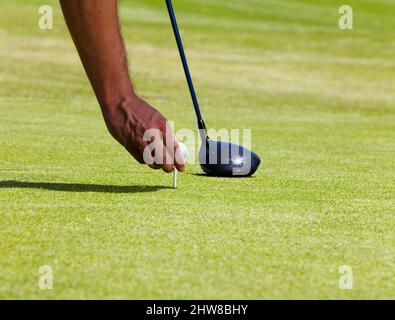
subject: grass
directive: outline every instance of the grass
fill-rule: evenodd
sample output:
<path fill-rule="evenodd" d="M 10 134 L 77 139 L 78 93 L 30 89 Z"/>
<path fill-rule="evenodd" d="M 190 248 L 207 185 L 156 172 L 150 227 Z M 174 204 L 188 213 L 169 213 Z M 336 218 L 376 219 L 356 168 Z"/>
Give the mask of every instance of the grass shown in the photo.
<path fill-rule="evenodd" d="M 57 0 L 46 1 L 54 6 L 54 31 L 42 31 L 37 28 L 39 0 L 3 2 L 0 25 L 0 298 L 59 299 L 82 298 L 151 299 L 285 299 L 340 299 L 395 298 L 395 244 L 394 193 L 395 122 L 394 2 L 386 0 L 349 1 L 355 12 L 353 31 L 341 31 L 337 28 L 339 1 L 287 0 L 246 0 L 233 2 L 222 0 L 175 0 L 175 5 L 207 123 L 212 128 L 252 128 L 253 148 L 264 161 L 254 178 L 239 180 L 201 177 L 199 165 L 190 165 L 187 173 L 180 177 L 178 191 L 171 190 L 171 176 L 138 165 L 109 136 L 64 23 Z M 121 16 L 134 80 L 140 94 L 176 123 L 176 128 L 195 128 L 194 116 L 163 1 L 121 1 Z M 50 264 L 54 273 L 54 290 L 39 290 L 38 285 L 38 268 Z M 354 290 L 339 290 L 340 265 L 351 265 L 354 276 Z"/>

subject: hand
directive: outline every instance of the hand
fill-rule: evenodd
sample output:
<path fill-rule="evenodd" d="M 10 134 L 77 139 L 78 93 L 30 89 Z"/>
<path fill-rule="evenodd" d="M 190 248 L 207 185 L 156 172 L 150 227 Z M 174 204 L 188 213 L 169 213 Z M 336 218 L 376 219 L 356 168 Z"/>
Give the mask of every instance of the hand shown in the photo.
<path fill-rule="evenodd" d="M 166 172 L 172 172 L 175 168 L 181 172 L 185 172 L 185 161 L 178 143 L 169 125 L 167 125 L 167 119 L 159 112 L 137 96 L 132 97 L 124 100 L 118 105 L 110 108 L 103 108 L 103 115 L 108 129 L 112 136 L 139 162 L 143 164 L 147 162 L 152 169 L 161 169 Z"/>
<path fill-rule="evenodd" d="M 61 0 L 62 9 L 68 26 L 87 74 L 102 110 L 107 127 L 114 138 L 125 147 L 128 152 L 140 163 L 146 163 L 155 169 L 161 168 L 167 172 L 173 171 L 175 166 L 178 171 L 184 171 L 185 167 L 181 151 L 170 128 L 166 136 L 166 119 L 156 110 L 135 95 L 133 84 L 130 78 L 126 54 L 119 26 L 118 9 L 118 0 Z M 154 133 L 150 129 L 157 129 Z"/>

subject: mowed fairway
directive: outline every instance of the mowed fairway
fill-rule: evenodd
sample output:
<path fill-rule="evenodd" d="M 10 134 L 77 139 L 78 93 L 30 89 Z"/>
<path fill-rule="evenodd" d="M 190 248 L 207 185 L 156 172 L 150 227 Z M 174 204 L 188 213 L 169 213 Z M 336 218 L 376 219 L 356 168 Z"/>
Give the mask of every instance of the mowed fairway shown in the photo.
<path fill-rule="evenodd" d="M 251 128 L 253 149 L 263 158 L 261 168 L 252 179 L 204 178 L 198 164 L 189 165 L 187 174 L 179 175 L 179 190 L 171 189 L 172 177 L 137 164 L 108 134 L 99 109 L 67 30 L 57 0 L 45 1 L 54 6 L 54 30 L 42 31 L 37 27 L 39 0 L 17 0 L 2 2 L 0 12 L 0 298 L 68 299 L 72 298 L 183 299 L 262 299 L 327 298 L 332 299 L 395 298 L 395 219 L 394 215 L 395 147 L 395 2 L 387 0 L 347 1 L 354 9 L 354 30 L 342 31 L 338 29 L 338 9 L 345 1 L 283 0 L 173 0 L 207 125 L 215 129 Z M 195 120 L 164 1 L 150 0 L 124 0 L 120 9 L 131 68 L 138 93 L 174 122 L 176 130 L 185 128 L 195 129 Z M 39 269 L 44 264 L 53 268 L 53 290 L 39 290 Z M 353 290 L 339 290 L 339 268 L 344 264 L 353 269 Z"/>

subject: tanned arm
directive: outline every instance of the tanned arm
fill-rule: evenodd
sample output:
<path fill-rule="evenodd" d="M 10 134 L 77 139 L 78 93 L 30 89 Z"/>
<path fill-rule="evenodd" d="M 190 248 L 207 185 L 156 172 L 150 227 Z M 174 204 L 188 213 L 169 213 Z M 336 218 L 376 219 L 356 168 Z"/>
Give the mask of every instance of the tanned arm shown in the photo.
<path fill-rule="evenodd" d="M 162 168 L 166 172 L 171 172 L 176 167 L 178 171 L 185 171 L 184 161 L 173 161 L 181 159 L 179 146 L 172 133 L 167 135 L 170 139 L 166 139 L 166 119 L 162 114 L 138 97 L 134 89 L 129 73 L 126 55 L 119 24 L 117 0 L 60 0 L 65 19 L 89 79 L 100 105 L 105 122 L 110 133 L 138 162 L 145 163 L 143 156 L 144 149 L 153 141 L 155 149 L 152 155 L 150 166 L 154 169 Z M 158 129 L 163 135 L 153 135 L 150 141 L 143 141 L 144 133 L 149 129 Z"/>

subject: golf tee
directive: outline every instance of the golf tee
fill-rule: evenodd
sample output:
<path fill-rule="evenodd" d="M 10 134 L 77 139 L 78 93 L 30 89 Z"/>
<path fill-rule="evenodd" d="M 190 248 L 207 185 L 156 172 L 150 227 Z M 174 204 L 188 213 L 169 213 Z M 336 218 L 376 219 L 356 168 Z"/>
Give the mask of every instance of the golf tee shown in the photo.
<path fill-rule="evenodd" d="M 173 176 L 173 189 L 176 189 L 177 187 L 177 171 L 174 167 Z"/>

